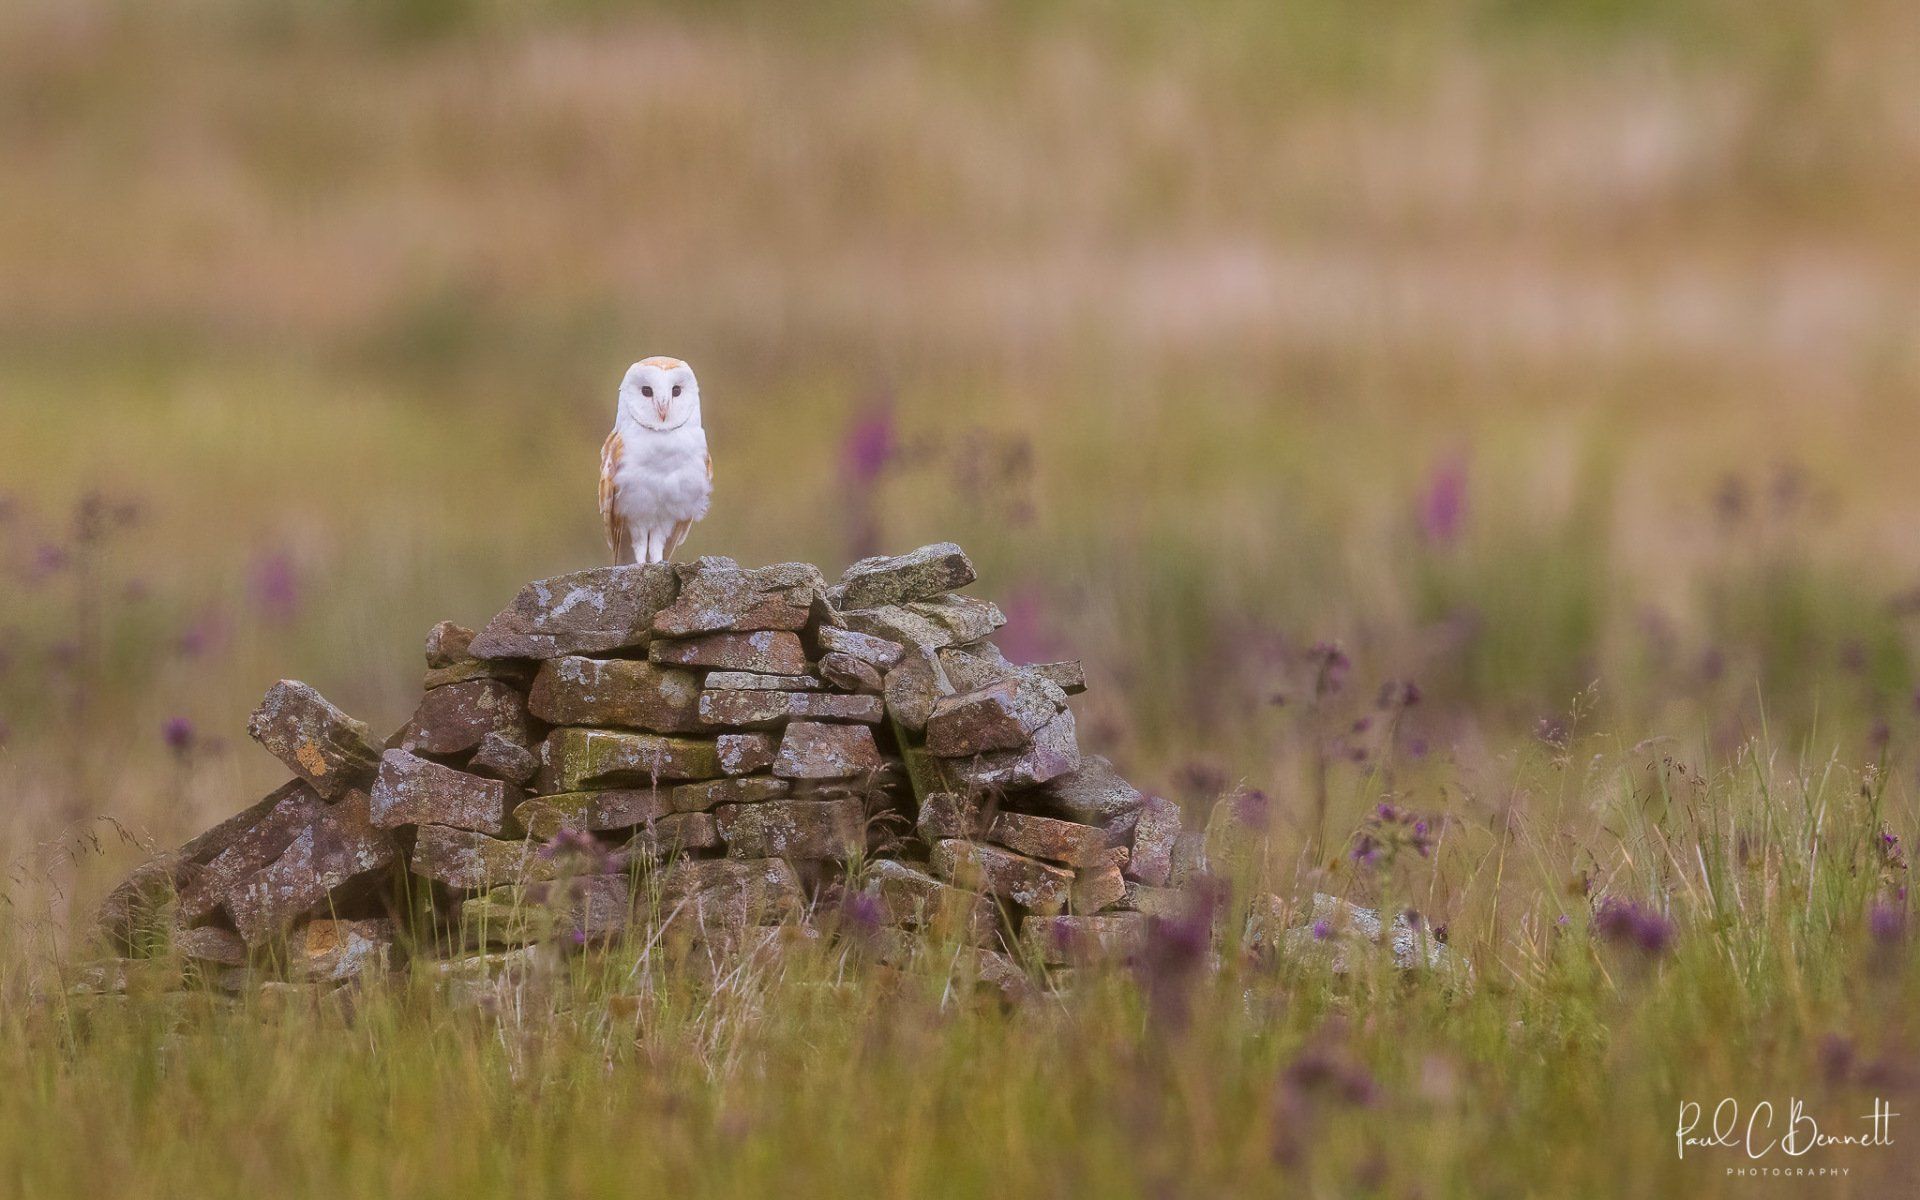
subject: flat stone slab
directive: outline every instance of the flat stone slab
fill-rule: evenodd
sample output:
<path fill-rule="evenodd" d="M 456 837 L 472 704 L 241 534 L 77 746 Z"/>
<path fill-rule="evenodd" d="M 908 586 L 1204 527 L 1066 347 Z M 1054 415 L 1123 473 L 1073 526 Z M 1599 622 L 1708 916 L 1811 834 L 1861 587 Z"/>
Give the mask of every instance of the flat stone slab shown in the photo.
<path fill-rule="evenodd" d="M 503 840 L 480 833 L 437 825 L 420 826 L 408 867 L 413 874 L 462 890 L 481 890 L 501 885 L 552 878 L 553 864 L 536 856 L 537 846 L 525 840 Z"/>
<path fill-rule="evenodd" d="M 794 720 L 788 725 L 773 767 L 773 773 L 781 778 L 814 780 L 852 778 L 882 769 L 887 762 L 880 754 L 871 730 L 863 725 L 841 725 Z"/>
<path fill-rule="evenodd" d="M 719 832 L 730 857 L 754 859 L 771 858 L 844 861 L 865 847 L 865 812 L 859 801 L 850 799 L 822 801 L 783 799 L 750 804 L 725 804 L 714 810 Z"/>
<path fill-rule="evenodd" d="M 660 664 L 778 675 L 805 675 L 808 667 L 803 646 L 797 634 L 786 631 L 763 631 L 750 633 L 715 633 L 686 639 L 654 641 L 648 648 L 649 660 Z"/>
<path fill-rule="evenodd" d="M 723 772 L 730 776 L 745 775 L 771 767 L 777 755 L 781 738 L 777 735 L 768 733 L 719 734 L 716 740 L 717 755 Z"/>
<path fill-rule="evenodd" d="M 596 659 L 574 656 L 543 663 L 528 697 L 529 712 L 552 725 L 627 728 L 667 734 L 693 732 L 701 727 L 697 708 L 702 684 L 695 672 L 645 661 L 621 659 Z"/>
<path fill-rule="evenodd" d="M 324 798 L 333 799 L 354 788 L 365 786 L 379 768 L 381 752 L 364 723 L 347 716 L 307 684 L 284 679 L 271 687 L 249 721 L 249 734 Z"/>
<path fill-rule="evenodd" d="M 1036 735 L 1066 708 L 1066 695 L 1054 685 L 1037 677 L 1014 677 L 995 681 L 972 690 L 937 699 L 926 723 L 926 749 L 937 757 L 966 757 L 1003 751 L 1020 751 L 1033 744 Z"/>
<path fill-rule="evenodd" d="M 674 812 L 708 811 L 721 804 L 751 804 L 783 797 L 791 793 L 792 785 L 789 781 L 765 776 L 750 776 L 676 786 L 670 794 L 669 807 Z"/>
<path fill-rule="evenodd" d="M 922 840 L 930 845 L 944 839 L 980 840 L 985 836 L 990 823 L 985 800 L 980 796 L 954 792 L 931 792 L 922 799 L 916 821 L 916 831 Z"/>
<path fill-rule="evenodd" d="M 818 667 L 822 677 L 833 687 L 843 691 L 878 696 L 884 690 L 884 678 L 881 669 L 869 663 L 845 654 L 834 652 L 823 656 Z"/>
<path fill-rule="evenodd" d="M 371 794 L 371 818 L 375 825 L 388 829 L 412 825 L 444 825 L 498 836 L 506 830 L 509 810 L 518 794 L 501 781 L 469 774 L 396 749 L 385 754 Z"/>
<path fill-rule="evenodd" d="M 474 752 L 489 734 L 499 734 L 524 745 L 530 738 L 526 697 L 511 685 L 492 679 L 480 679 L 428 690 L 401 737 L 401 748 L 429 755 L 454 756 Z"/>
<path fill-rule="evenodd" d="M 806 902 L 793 867 L 782 858 L 753 859 L 678 859 L 660 878 L 658 905 L 659 918 L 691 922 L 702 927 L 720 927 L 775 924 L 799 918 Z"/>
<path fill-rule="evenodd" d="M 819 691 L 825 688 L 824 680 L 812 675 L 769 675 L 740 671 L 712 671 L 704 679 L 704 689 L 711 690 L 785 691 Z"/>
<path fill-rule="evenodd" d="M 526 800 L 514 810 L 514 818 L 535 842 L 548 842 L 563 829 L 597 832 L 634 828 L 668 814 L 670 790 L 665 788 L 643 788 L 563 793 Z"/>
<path fill-rule="evenodd" d="M 931 858 L 932 872 L 941 879 L 969 889 L 984 891 L 1034 912 L 1050 914 L 1066 909 L 1071 899 L 1074 875 L 1068 870 L 995 846 L 952 839 L 935 843 Z"/>
<path fill-rule="evenodd" d="M 899 662 L 905 648 L 901 643 L 824 624 L 815 633 L 822 654 L 842 654 L 866 663 L 884 672 Z"/>
<path fill-rule="evenodd" d="M 303 781 L 293 781 L 270 795 L 267 810 L 200 869 L 192 874 L 179 891 L 177 914 L 182 922 L 198 922 L 213 914 L 243 885 L 282 854 L 300 834 L 318 820 L 326 805 L 317 792 Z"/>
<path fill-rule="evenodd" d="M 545 764 L 540 791 L 551 793 L 718 778 L 723 774 L 714 741 L 649 734 L 566 728 L 554 730 L 545 744 Z"/>
<path fill-rule="evenodd" d="M 175 930 L 172 939 L 172 950 L 189 961 L 228 966 L 243 966 L 249 961 L 249 952 L 245 942 L 237 933 L 213 926 Z"/>
<path fill-rule="evenodd" d="M 917 645 L 907 647 L 900 660 L 884 677 L 883 696 L 889 713 L 900 726 L 912 733 L 923 733 L 937 702 L 956 691 L 939 660 L 931 650 Z"/>
<path fill-rule="evenodd" d="M 714 816 L 705 812 L 683 812 L 669 814 L 643 825 L 616 854 L 616 862 L 651 866 L 664 858 L 692 851 L 720 849 L 723 845 Z"/>
<path fill-rule="evenodd" d="M 987 835 L 988 840 L 1023 854 L 1077 868 L 1094 868 L 1109 865 L 1105 833 L 1100 828 L 1052 818 L 1003 811 L 995 818 Z"/>
<path fill-rule="evenodd" d="M 1046 811 L 1079 822 L 1104 826 L 1137 812 L 1145 802 L 1145 796 L 1129 784 L 1117 773 L 1109 760 L 1099 755 L 1083 756 L 1078 768 L 1049 781 L 1035 799 Z"/>
<path fill-rule="evenodd" d="M 1071 905 L 1075 913 L 1086 914 L 1097 913 L 1121 903 L 1126 895 L 1126 881 L 1119 865 L 1108 864 L 1084 869 L 1077 872 L 1071 898 Z"/>
<path fill-rule="evenodd" d="M 425 639 L 424 652 L 426 664 L 429 669 L 446 669 L 471 659 L 471 645 L 476 635 L 475 631 L 451 621 L 441 621 L 433 627 Z"/>
<path fill-rule="evenodd" d="M 885 705 L 879 696 L 817 692 L 737 691 L 707 691 L 700 693 L 699 716 L 708 726 L 737 729 L 776 728 L 792 720 L 822 720 L 877 724 L 885 717 Z"/>
<path fill-rule="evenodd" d="M 1095 961 L 1104 962 L 1126 961 L 1136 957 L 1146 946 L 1147 917 L 1140 913 L 1115 913 L 1102 915 L 1029 916 L 1021 924 L 1021 942 L 1030 959 L 1048 965 L 1071 965 Z"/>
<path fill-rule="evenodd" d="M 356 978 L 384 974 L 394 969 L 397 932 L 394 922 L 384 919 L 346 920 L 319 918 L 293 931 L 287 938 L 287 972 L 294 981 L 313 983 L 337 983 Z"/>
<path fill-rule="evenodd" d="M 985 789 L 1014 790 L 1035 787 L 1071 773 L 1079 767 L 1081 760 L 1072 712 L 1065 709 L 1035 733 L 1031 747 L 1016 751 L 998 751 L 965 758 L 935 759 L 942 774 L 955 786 L 949 790 Z"/>
<path fill-rule="evenodd" d="M 371 823 L 367 793 L 352 792 L 324 808 L 317 819 L 300 832 L 277 858 L 232 892 L 225 903 L 237 929 L 250 947 L 258 947 L 283 933 L 296 919 L 336 899 L 344 891 L 385 871 L 397 862 L 400 851 L 391 834 Z"/>
<path fill-rule="evenodd" d="M 685 571 L 678 599 L 653 617 L 652 630 L 658 636 L 676 638 L 714 632 L 791 631 L 806 628 L 815 599 L 825 593 L 826 582 L 817 568 L 805 563 L 784 563 L 753 570 L 701 564 L 700 569 Z"/>
<path fill-rule="evenodd" d="M 906 863 L 881 858 L 867 865 L 864 891 L 881 903 L 884 924 L 929 931 L 936 936 L 956 935 L 960 940 L 976 944 L 989 940 L 998 927 L 998 908 L 991 897 L 950 885 Z"/>
<path fill-rule="evenodd" d="M 842 615 L 846 627 L 855 632 L 906 645 L 918 645 L 934 650 L 985 639 L 1007 622 L 1004 614 L 992 603 L 967 597 L 947 596 L 940 599 L 846 611 Z"/>
<path fill-rule="evenodd" d="M 522 589 L 511 606 L 493 619 L 471 643 L 470 652 L 479 659 L 551 659 L 574 655 L 600 654 L 643 646 L 650 642 L 653 617 L 675 600 L 680 585 L 672 565 L 661 563 L 596 568 L 532 583 Z"/>
<path fill-rule="evenodd" d="M 968 586 L 977 579 L 977 572 L 965 552 L 955 543 L 945 542 L 921 547 L 902 556 L 866 558 L 847 567 L 835 592 L 842 609 L 861 609 L 900 604 L 927 599 Z"/>
<path fill-rule="evenodd" d="M 1161 797 L 1146 797 L 1139 809 L 1132 831 L 1130 861 L 1125 873 L 1130 879 L 1154 888 L 1165 887 L 1172 879 L 1174 854 L 1183 830 L 1182 814 L 1178 805 Z"/>
<path fill-rule="evenodd" d="M 635 882 L 623 873 L 581 876 L 548 882 L 504 886 L 463 902 L 459 915 L 463 939 L 474 945 L 520 945 L 551 940 L 567 946 L 610 940 L 628 929 L 635 906 Z"/>
<path fill-rule="evenodd" d="M 496 733 L 490 733 L 485 736 L 467 764 L 467 772 L 522 787 L 528 785 L 539 771 L 540 762 L 532 749 L 508 736 Z"/>

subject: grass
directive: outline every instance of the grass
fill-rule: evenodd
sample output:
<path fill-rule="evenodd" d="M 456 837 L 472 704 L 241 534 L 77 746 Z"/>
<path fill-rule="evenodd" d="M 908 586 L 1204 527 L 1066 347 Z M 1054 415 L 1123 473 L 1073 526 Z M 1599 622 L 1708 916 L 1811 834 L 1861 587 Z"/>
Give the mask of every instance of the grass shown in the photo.
<path fill-rule="evenodd" d="M 134 5 L 27 0 L 0 16 L 0 858 L 11 864 L 0 1025 L 0 1178 L 21 1195 L 761 1193 L 1503 1195 L 1734 1194 L 1730 1151 L 1675 1152 L 1680 1102 L 1801 1098 L 1832 1133 L 1881 1097 L 1908 1104 L 1920 1048 L 1903 872 L 1880 836 L 1915 837 L 1914 393 L 1916 82 L 1901 4 L 1583 2 L 1275 5 L 490 3 Z M 1240 954 L 1236 913 L 1219 976 L 1088 972 L 1014 1006 L 845 947 L 800 944 L 719 979 L 632 946 L 559 961 L 501 1004 L 456 1010 L 408 978 L 329 1007 L 70 998 L 88 906 L 149 847 L 174 844 L 280 782 L 238 731 L 268 683 L 299 676 L 383 731 L 417 700 L 419 637 L 439 618 L 484 621 L 523 581 L 601 559 L 590 486 L 616 368 L 654 351 L 700 366 L 720 489 L 689 550 L 827 564 L 949 537 L 971 550 L 1021 657 L 1083 657 L 1094 688 L 1076 704 L 1084 739 L 1201 824 L 1225 795 L 1267 794 L 1271 835 L 1235 881 L 1302 911 L 1316 890 L 1444 922 L 1473 982 Z M 1428 816 L 1440 845 L 1376 870 L 1346 855 L 1380 802 Z M 1815 1151 L 1840 1195 L 1898 1194 L 1906 1167 L 1896 1146 Z M 1603 898 L 1662 914 L 1673 936 L 1653 953 L 1604 933 Z M 870 480 L 842 457 L 856 421 L 888 430 L 895 453 Z M 1321 686 L 1331 643 L 1349 662 L 1342 687 Z"/>

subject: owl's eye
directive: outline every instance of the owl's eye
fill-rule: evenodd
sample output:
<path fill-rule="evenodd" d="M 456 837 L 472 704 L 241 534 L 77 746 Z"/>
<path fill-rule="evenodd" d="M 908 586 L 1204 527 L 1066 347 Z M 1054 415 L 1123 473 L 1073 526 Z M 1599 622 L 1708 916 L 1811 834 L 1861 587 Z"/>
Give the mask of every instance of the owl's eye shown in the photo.
<path fill-rule="evenodd" d="M 652 398 L 653 394 L 653 390 L 651 386 L 643 386 L 641 390 L 644 397 L 648 398 Z"/>
<path fill-rule="evenodd" d="M 682 391 L 682 385 L 674 385 L 672 388 L 672 396 L 677 397 L 681 395 Z"/>

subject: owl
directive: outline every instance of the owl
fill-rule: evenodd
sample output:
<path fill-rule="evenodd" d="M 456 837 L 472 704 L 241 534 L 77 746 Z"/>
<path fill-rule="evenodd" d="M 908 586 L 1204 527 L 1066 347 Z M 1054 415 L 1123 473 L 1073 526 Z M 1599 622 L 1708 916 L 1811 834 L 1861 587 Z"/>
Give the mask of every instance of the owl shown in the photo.
<path fill-rule="evenodd" d="M 619 388 L 614 427 L 603 447 L 599 502 L 615 564 L 666 562 L 687 536 L 693 524 L 707 514 L 711 492 L 712 466 L 702 425 L 698 385 L 692 369 L 683 361 L 667 357 L 649 357 L 629 367 Z"/>

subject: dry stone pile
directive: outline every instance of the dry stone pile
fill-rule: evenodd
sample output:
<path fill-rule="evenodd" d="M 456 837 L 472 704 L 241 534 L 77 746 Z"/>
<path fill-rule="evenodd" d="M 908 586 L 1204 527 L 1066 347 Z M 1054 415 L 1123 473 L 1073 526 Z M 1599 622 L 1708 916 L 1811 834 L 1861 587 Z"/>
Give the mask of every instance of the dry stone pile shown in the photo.
<path fill-rule="evenodd" d="M 1135 945 L 1149 913 L 1171 910 L 1178 874 L 1196 839 L 1184 836 L 1178 807 L 1132 788 L 1106 759 L 1082 751 L 1069 698 L 1086 687 L 1079 663 L 1012 664 L 990 640 L 1006 620 L 995 604 L 964 594 L 976 569 L 957 545 L 856 562 L 833 584 L 806 563 L 744 569 L 730 559 L 600 568 L 530 584 L 479 633 L 444 622 L 427 636 L 425 694 L 407 725 L 384 743 L 304 683 L 275 684 L 251 720 L 250 732 L 294 777 L 258 803 L 135 873 L 104 906 L 103 926 L 129 955 L 164 947 L 233 986 L 268 978 L 332 982 L 415 957 L 464 962 L 535 943 L 583 944 L 613 938 L 640 922 L 698 945 L 730 945 L 765 931 L 845 928 L 849 912 L 883 945 L 930 934 L 973 948 L 987 971 L 1056 960 L 1061 945 Z"/>

